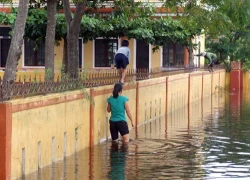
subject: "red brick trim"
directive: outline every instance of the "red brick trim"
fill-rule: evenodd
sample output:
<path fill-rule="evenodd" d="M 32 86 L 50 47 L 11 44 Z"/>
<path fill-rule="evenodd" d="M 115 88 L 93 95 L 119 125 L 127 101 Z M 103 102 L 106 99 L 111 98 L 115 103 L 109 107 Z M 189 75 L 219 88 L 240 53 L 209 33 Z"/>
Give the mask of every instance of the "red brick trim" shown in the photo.
<path fill-rule="evenodd" d="M 137 139 L 138 137 L 138 129 L 139 115 L 139 82 L 137 82 L 136 85 L 136 110 L 135 125 L 135 133 Z"/>
<path fill-rule="evenodd" d="M 0 179 L 10 180 L 11 178 L 11 147 L 12 127 L 12 107 L 11 103 L 0 103 L 0 145 L 1 143 L 0 150 Z"/>
<path fill-rule="evenodd" d="M 94 145 L 94 105 L 95 104 L 91 103 L 90 106 L 90 147 L 91 149 Z M 94 98 L 95 94 L 94 89 L 90 89 L 90 96 L 91 102 L 92 102 L 94 102 Z"/>
<path fill-rule="evenodd" d="M 166 77 L 166 96 L 165 109 L 165 114 L 169 113 L 168 112 L 168 94 L 169 88 L 168 90 L 169 84 L 168 85 L 169 81 L 169 77 Z"/>
<path fill-rule="evenodd" d="M 167 81 L 170 82 L 183 79 L 189 78 L 189 76 L 185 76 L 187 77 L 180 77 L 171 79 L 173 78 L 171 78 Z"/>
<path fill-rule="evenodd" d="M 110 94 L 113 92 L 113 88 L 108 88 L 110 89 L 95 90 L 94 95 L 95 96 L 103 95 Z M 135 84 L 131 85 L 127 85 L 126 87 L 126 84 L 123 88 L 123 91 L 127 90 L 136 89 L 137 85 Z"/>
<path fill-rule="evenodd" d="M 165 79 L 161 78 L 159 79 L 152 79 L 152 81 L 142 81 L 139 83 L 139 87 L 143 87 L 159 84 L 166 83 L 166 79 L 164 78 Z"/>
<path fill-rule="evenodd" d="M 12 105 L 12 113 L 18 112 L 26 110 L 31 109 L 42 107 L 43 107 L 56 104 L 67 102 L 80 99 L 85 98 L 85 95 L 80 93 L 79 94 L 71 95 L 63 97 L 53 98 L 45 100 L 42 100 L 31 102 L 26 103 L 22 104 L 16 104 Z"/>

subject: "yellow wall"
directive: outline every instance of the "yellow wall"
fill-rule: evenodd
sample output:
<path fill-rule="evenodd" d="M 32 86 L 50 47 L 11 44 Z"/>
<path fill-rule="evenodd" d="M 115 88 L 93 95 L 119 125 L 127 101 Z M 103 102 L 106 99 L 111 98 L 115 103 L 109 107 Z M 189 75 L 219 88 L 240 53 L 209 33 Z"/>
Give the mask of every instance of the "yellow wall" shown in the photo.
<path fill-rule="evenodd" d="M 93 47 L 93 43 L 95 42 L 91 41 L 90 41 L 86 44 L 84 44 L 84 59 L 83 57 L 84 61 L 83 59 L 84 63 L 84 68 L 89 69 L 89 68 L 93 68 L 94 67 L 93 60 L 94 56 L 93 58 L 93 51 L 94 51 Z"/>
<path fill-rule="evenodd" d="M 194 55 L 198 54 L 205 51 L 205 35 L 203 34 L 199 36 L 195 36 L 193 40 L 192 38 L 192 42 L 195 44 L 201 45 L 199 46 L 198 47 L 198 48 L 193 50 Z M 196 64 L 200 64 L 200 67 L 204 67 L 205 60 L 203 56 L 197 57 L 198 56 L 194 56 L 194 63 Z"/>
<path fill-rule="evenodd" d="M 161 58 L 161 52 L 162 51 L 158 50 L 154 52 L 153 52 L 152 48 L 155 46 L 151 46 L 151 50 L 150 48 L 152 56 L 151 57 L 151 68 L 157 68 L 162 66 L 162 64 L 160 64 Z"/>
<path fill-rule="evenodd" d="M 63 57 L 63 53 L 64 41 L 60 41 L 59 43 L 61 44 L 59 46 L 55 46 L 55 55 L 54 68 L 55 72 L 61 72 L 62 66 Z"/>
<path fill-rule="evenodd" d="M 93 88 L 93 99 L 95 103 L 93 116 L 91 119 L 90 108 L 90 102 L 84 98 L 81 91 L 65 92 L 65 93 L 42 96 L 31 97 L 23 99 L 11 100 L 13 112 L 12 117 L 12 144 L 11 161 L 12 165 L 11 174 L 12 180 L 22 176 L 22 157 L 25 161 L 25 175 L 37 170 L 39 162 L 39 141 L 40 143 L 40 167 L 46 166 L 63 158 L 64 154 L 67 156 L 90 146 L 90 120 L 93 119 L 93 136 L 94 134 L 93 144 L 97 144 L 110 137 L 108 120 L 111 115 L 106 111 L 107 103 L 107 99 L 112 93 L 113 84 L 107 86 L 97 87 Z M 138 119 L 138 136 L 142 135 L 147 136 L 147 132 L 152 131 L 152 126 L 145 126 L 146 128 L 141 128 L 140 125 L 149 123 L 156 118 L 163 118 L 166 112 L 166 104 L 167 106 L 167 121 L 172 122 L 175 129 L 188 126 L 188 115 L 187 106 L 191 104 L 191 110 L 193 111 L 201 106 L 201 98 L 211 98 L 211 76 L 214 75 L 213 81 L 218 82 L 217 74 L 220 74 L 220 82 L 224 84 L 225 78 L 225 71 L 222 70 L 216 73 L 199 74 L 195 73 L 190 74 L 181 74 L 164 77 L 155 78 L 125 85 L 122 93 L 129 98 L 129 104 L 134 122 L 137 115 Z M 211 101 L 205 102 L 209 104 L 202 104 L 205 110 L 212 106 Z M 173 129 L 167 129 L 168 135 L 176 133 Z M 218 91 L 212 90 L 214 94 L 219 95 L 223 91 Z M 202 83 L 202 75 L 203 77 L 203 96 L 201 95 Z M 25 156 L 22 155 L 23 147 L 25 150 Z M 188 95 L 192 103 L 188 104 Z M 128 121 L 129 128 L 131 129 L 131 123 Z M 54 137 L 54 146 L 51 138 Z M 87 89 L 88 94 L 91 91 Z M 216 106 L 220 104 L 216 102 Z"/>
<path fill-rule="evenodd" d="M 140 112 L 138 115 L 138 124 L 143 124 L 156 118 L 160 116 L 165 113 L 166 95 L 166 77 L 161 77 L 161 78 L 145 80 L 146 81 L 140 81 L 138 82 L 139 88 L 139 107 L 138 112 Z M 143 98 L 146 97 L 148 98 Z"/>
<path fill-rule="evenodd" d="M 133 57 L 137 55 L 135 53 L 137 52 L 134 52 L 134 48 L 132 47 L 134 47 L 134 43 L 135 43 L 134 39 L 130 39 L 129 42 L 130 55 L 130 59 L 129 62 L 130 60 L 128 67 L 127 65 L 128 69 L 133 69 L 134 59 Z"/>
<path fill-rule="evenodd" d="M 14 179 L 21 176 L 22 149 L 25 148 L 25 173 L 30 173 L 36 171 L 38 168 L 38 144 L 40 141 L 41 159 L 40 165 L 43 167 L 51 164 L 53 159 L 52 146 L 52 137 L 55 137 L 54 152 L 54 160 L 63 159 L 65 151 L 67 156 L 87 147 L 89 147 L 89 102 L 85 99 L 81 99 L 62 103 L 55 103 L 52 105 L 31 109 L 13 113 L 12 118 L 12 162 L 12 172 L 11 177 Z M 80 92 L 74 92 L 59 94 L 54 94 L 46 96 L 40 96 L 11 101 L 12 105 L 31 103 L 38 103 L 42 101 L 49 101 L 50 99 L 57 98 L 62 99 L 68 96 L 71 96 Z M 66 141 L 64 139 L 64 133 L 66 133 Z M 66 149 L 64 149 L 64 144 L 66 143 Z"/>
<path fill-rule="evenodd" d="M 200 100 L 202 97 L 202 74 L 200 73 L 195 73 L 192 75 L 191 73 L 190 78 L 190 84 L 192 84 L 192 86 L 190 86 L 190 103 L 194 102 L 195 101 Z"/>
<path fill-rule="evenodd" d="M 211 94 L 211 90 L 212 92 L 211 87 L 211 73 L 208 73 L 204 72 L 203 77 L 203 86 L 204 84 L 203 89 L 203 96 L 205 97 L 206 96 L 210 96 Z"/>
<path fill-rule="evenodd" d="M 167 99 L 168 97 L 167 104 L 168 113 L 184 107 L 188 104 L 188 80 L 189 74 L 181 74 L 179 75 L 174 75 L 169 77 L 168 82 Z"/>

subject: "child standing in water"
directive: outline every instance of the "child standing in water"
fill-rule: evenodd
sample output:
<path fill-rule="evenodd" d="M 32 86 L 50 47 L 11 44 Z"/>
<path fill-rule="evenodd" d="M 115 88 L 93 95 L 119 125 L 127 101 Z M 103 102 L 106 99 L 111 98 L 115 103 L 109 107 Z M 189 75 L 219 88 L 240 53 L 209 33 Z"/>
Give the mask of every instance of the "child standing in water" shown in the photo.
<path fill-rule="evenodd" d="M 132 117 L 128 103 L 128 99 L 126 96 L 122 96 L 122 84 L 118 83 L 114 85 L 113 96 L 109 97 L 107 100 L 108 103 L 107 108 L 107 112 L 111 112 L 111 115 L 109 123 L 110 123 L 110 131 L 113 142 L 118 140 L 118 133 L 120 133 L 123 139 L 124 144 L 125 143 L 129 142 L 129 131 L 128 126 L 125 115 L 125 111 L 130 120 L 132 124 L 132 127 L 134 127 L 134 125 Z"/>

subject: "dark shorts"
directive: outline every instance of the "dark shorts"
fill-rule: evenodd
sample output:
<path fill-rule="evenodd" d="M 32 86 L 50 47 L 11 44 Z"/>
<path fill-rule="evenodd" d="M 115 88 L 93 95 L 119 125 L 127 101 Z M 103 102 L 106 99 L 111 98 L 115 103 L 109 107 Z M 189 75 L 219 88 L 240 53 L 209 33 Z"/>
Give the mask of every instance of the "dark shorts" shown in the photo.
<path fill-rule="evenodd" d="M 128 126 L 126 121 L 119 121 L 115 122 L 113 121 L 109 121 L 110 125 L 110 131 L 112 139 L 113 140 L 117 140 L 118 138 L 118 131 L 121 135 L 122 136 L 130 133 L 129 132 Z"/>
<path fill-rule="evenodd" d="M 115 56 L 115 60 L 116 68 L 119 69 L 121 68 L 126 69 L 127 65 L 129 64 L 128 59 L 124 54 L 118 53 L 120 54 L 116 54 Z"/>
<path fill-rule="evenodd" d="M 214 63 L 212 63 L 208 65 L 210 66 L 208 67 L 213 67 L 214 65 Z"/>
<path fill-rule="evenodd" d="M 215 59 L 212 60 L 212 63 L 209 64 L 210 68 L 211 66 L 212 68 L 217 60 Z"/>

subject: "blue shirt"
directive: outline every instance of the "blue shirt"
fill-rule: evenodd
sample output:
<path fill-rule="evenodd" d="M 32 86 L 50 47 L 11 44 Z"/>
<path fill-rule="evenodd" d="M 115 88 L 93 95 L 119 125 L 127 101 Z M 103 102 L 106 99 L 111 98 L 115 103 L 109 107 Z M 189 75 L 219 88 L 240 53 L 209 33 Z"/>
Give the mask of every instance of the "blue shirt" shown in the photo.
<path fill-rule="evenodd" d="M 115 98 L 112 96 L 108 98 L 107 101 L 110 105 L 111 109 L 111 114 L 110 121 L 115 121 L 113 122 L 122 121 L 120 120 L 126 121 L 125 112 L 125 104 L 128 100 L 128 98 L 124 96 L 119 96 L 116 98 Z"/>
<path fill-rule="evenodd" d="M 116 54 L 124 54 L 128 59 L 129 62 L 130 58 L 130 49 L 128 47 L 124 46 L 120 47 L 117 51 Z"/>

